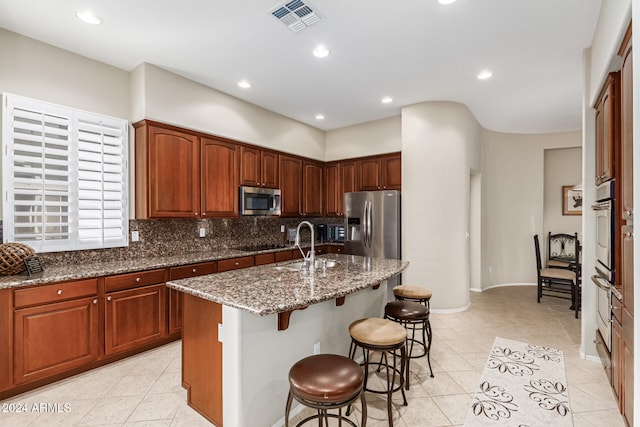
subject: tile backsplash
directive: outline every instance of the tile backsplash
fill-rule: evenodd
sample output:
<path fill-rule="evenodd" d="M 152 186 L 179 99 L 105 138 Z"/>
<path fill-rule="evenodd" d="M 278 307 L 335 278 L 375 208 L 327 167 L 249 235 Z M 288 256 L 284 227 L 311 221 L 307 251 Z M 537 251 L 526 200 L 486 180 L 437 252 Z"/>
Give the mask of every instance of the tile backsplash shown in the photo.
<path fill-rule="evenodd" d="M 88 263 L 98 261 L 113 261 L 196 252 L 235 248 L 248 245 L 273 244 L 289 244 L 287 229 L 296 227 L 300 221 L 307 220 L 314 224 L 333 224 L 342 222 L 341 218 L 279 218 L 257 217 L 240 217 L 236 218 L 193 220 L 189 219 L 129 220 L 129 247 L 91 250 L 45 253 L 37 253 L 44 265 L 67 263 Z M 302 242 L 308 242 L 310 238 L 308 228 L 302 230 Z M 139 231 L 139 241 L 131 242 L 131 231 Z M 205 237 L 199 237 L 201 227 L 205 229 Z M 280 231 L 283 224 L 286 232 Z"/>

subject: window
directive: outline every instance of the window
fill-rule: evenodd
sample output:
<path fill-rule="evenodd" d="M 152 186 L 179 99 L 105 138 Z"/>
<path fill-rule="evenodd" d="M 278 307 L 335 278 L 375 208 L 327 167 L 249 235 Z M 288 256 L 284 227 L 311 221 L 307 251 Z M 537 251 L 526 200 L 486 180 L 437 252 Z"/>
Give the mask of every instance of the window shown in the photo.
<path fill-rule="evenodd" d="M 19 242 L 27 244 L 39 252 L 45 252 L 125 246 L 128 244 L 127 172 L 128 138 L 128 121 L 80 111 L 4 93 L 3 136 L 3 242 Z"/>

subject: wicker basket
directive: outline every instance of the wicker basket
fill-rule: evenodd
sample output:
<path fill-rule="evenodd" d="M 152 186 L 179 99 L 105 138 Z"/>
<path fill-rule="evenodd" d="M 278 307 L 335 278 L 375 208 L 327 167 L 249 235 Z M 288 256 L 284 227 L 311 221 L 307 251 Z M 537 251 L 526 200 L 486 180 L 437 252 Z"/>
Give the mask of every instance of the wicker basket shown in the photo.
<path fill-rule="evenodd" d="M 35 255 L 35 250 L 27 245 L 19 243 L 6 243 L 0 245 L 0 275 L 14 275 L 20 273 L 25 270 L 24 259 L 31 256 Z"/>

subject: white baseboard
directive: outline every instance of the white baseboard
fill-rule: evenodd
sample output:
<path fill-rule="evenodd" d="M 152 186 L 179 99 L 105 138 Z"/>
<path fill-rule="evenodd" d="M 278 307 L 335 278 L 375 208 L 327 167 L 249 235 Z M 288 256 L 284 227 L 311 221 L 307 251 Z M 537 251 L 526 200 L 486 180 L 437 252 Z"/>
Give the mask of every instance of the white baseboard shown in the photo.
<path fill-rule="evenodd" d="M 485 291 L 489 289 L 501 287 L 525 286 L 537 286 L 537 284 L 535 283 L 506 283 L 504 284 L 497 284 L 489 286 L 485 288 L 470 288 L 471 293 L 472 292 L 476 292 L 480 293 Z"/>

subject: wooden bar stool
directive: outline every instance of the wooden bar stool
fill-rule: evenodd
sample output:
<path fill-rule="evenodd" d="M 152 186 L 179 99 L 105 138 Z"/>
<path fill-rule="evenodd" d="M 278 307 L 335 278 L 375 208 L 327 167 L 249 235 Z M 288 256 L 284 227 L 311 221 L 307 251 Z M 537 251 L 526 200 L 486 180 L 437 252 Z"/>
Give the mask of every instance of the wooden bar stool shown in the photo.
<path fill-rule="evenodd" d="M 343 421 L 352 426 L 357 427 L 353 421 L 342 415 L 342 408 L 351 404 L 361 398 L 362 412 L 361 426 L 366 427 L 367 409 L 364 392 L 365 376 L 360 366 L 355 361 L 343 356 L 331 354 L 320 354 L 307 357 L 295 363 L 289 371 L 289 380 L 290 388 L 287 400 L 285 414 L 285 427 L 289 427 L 289 415 L 293 399 L 308 407 L 316 409 L 318 414 L 307 417 L 295 426 L 298 427 L 313 419 L 318 419 L 320 427 L 324 425 L 329 426 L 329 418 L 337 418 L 341 427 Z M 338 414 L 329 414 L 327 410 L 338 409 Z"/>
<path fill-rule="evenodd" d="M 397 301 L 408 301 L 418 303 L 426 307 L 426 319 L 422 320 L 412 320 L 404 324 L 411 331 L 410 346 L 408 353 L 408 358 L 418 358 L 426 355 L 432 378 L 434 377 L 430 360 L 430 350 L 432 342 L 432 331 L 429 319 L 430 307 L 430 300 L 432 296 L 432 291 L 425 287 L 413 285 L 400 285 L 393 288 L 394 295 Z M 415 339 L 416 329 L 422 329 L 422 342 Z M 419 344 L 418 354 L 413 354 L 414 343 Z M 415 318 L 415 315 L 410 316 Z"/>
<path fill-rule="evenodd" d="M 405 383 L 408 384 L 409 373 L 405 368 L 407 359 L 406 354 L 406 346 L 407 332 L 405 328 L 391 320 L 378 318 L 368 318 L 355 321 L 348 327 L 352 339 L 349 353 L 350 359 L 355 359 L 356 351 L 358 347 L 362 348 L 364 372 L 364 390 L 369 392 L 387 395 L 387 407 L 389 426 L 393 427 L 392 406 L 392 394 L 400 389 L 402 394 L 404 407 L 408 404 L 404 390 Z M 369 373 L 369 357 L 371 351 L 382 352 L 378 372 L 384 367 L 386 374 L 386 390 L 381 390 L 370 389 L 367 385 Z M 392 355 L 393 363 L 389 363 L 388 355 Z M 399 367 L 397 362 L 398 351 L 400 360 Z M 396 384 L 396 374 L 398 374 L 398 384 Z"/>

